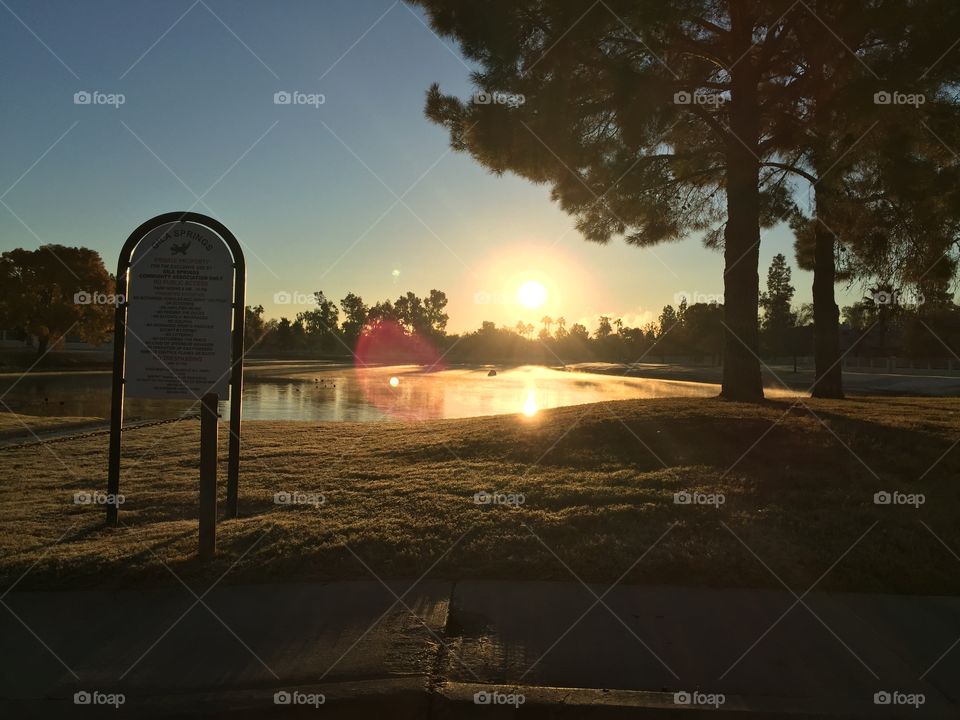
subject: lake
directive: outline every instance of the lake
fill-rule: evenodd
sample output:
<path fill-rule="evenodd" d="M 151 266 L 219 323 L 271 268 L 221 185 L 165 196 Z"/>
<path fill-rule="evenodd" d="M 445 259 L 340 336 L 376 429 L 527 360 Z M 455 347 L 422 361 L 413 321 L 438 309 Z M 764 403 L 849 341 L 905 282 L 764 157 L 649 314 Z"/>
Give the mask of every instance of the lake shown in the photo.
<path fill-rule="evenodd" d="M 370 421 L 409 421 L 516 413 L 534 415 L 541 409 L 609 400 L 664 397 L 711 397 L 719 392 L 718 386 L 704 383 L 644 379 L 565 371 L 538 366 L 524 366 L 497 370 L 496 376 L 488 376 L 490 368 L 458 368 L 429 372 L 418 366 L 398 366 L 363 368 L 306 362 L 262 361 L 251 363 L 244 376 L 243 418 L 253 420 Z M 14 375 L 0 376 L 0 397 L 15 412 L 27 415 L 109 418 L 110 372 L 35 373 L 21 378 Z M 186 411 L 197 412 L 194 402 L 128 399 L 125 408 L 126 421 L 176 417 Z"/>

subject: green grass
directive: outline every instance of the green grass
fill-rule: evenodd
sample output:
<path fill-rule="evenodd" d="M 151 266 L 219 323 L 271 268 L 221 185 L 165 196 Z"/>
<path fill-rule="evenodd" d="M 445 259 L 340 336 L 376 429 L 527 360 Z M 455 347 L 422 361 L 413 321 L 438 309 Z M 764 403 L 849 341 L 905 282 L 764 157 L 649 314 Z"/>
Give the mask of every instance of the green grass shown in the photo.
<path fill-rule="evenodd" d="M 570 569 L 586 581 L 635 583 L 782 588 L 772 571 L 799 594 L 827 572 L 816 589 L 927 594 L 960 593 L 960 561 L 941 542 L 960 553 L 959 450 L 951 448 L 960 435 L 960 399 L 869 399 L 805 402 L 819 417 L 785 399 L 754 405 L 699 399 L 624 401 L 543 411 L 533 418 L 510 416 L 404 424 L 246 422 L 241 481 L 241 518 L 218 525 L 218 558 L 205 567 L 196 561 L 198 425 L 194 420 L 131 432 L 125 439 L 120 528 L 104 528 L 102 508 L 73 504 L 73 492 L 105 488 L 107 437 L 99 436 L 0 452 L 0 568 L 5 588 L 26 572 L 17 589 L 174 584 L 174 576 L 215 579 L 235 563 L 224 582 L 353 578 L 414 578 L 431 568 L 432 577 L 572 580 Z M 921 508 L 874 505 L 873 494 L 881 489 L 926 494 Z M 524 494 L 526 503 L 516 508 L 475 505 L 472 495 L 481 490 Z M 274 505 L 274 491 L 322 492 L 327 502 L 320 507 Z M 683 490 L 725 494 L 721 508 L 674 504 L 674 493 Z M 226 476 L 226 430 L 221 433 L 221 486 Z"/>

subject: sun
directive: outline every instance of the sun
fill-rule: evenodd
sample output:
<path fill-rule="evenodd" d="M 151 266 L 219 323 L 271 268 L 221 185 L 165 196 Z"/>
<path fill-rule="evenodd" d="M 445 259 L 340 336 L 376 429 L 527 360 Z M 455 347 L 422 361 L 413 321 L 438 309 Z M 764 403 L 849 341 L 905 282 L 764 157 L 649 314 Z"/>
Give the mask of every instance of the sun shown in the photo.
<path fill-rule="evenodd" d="M 517 289 L 517 296 L 518 302 L 525 307 L 532 309 L 540 307 L 544 304 L 547 298 L 547 291 L 543 284 L 535 280 L 530 280 L 525 282 Z"/>

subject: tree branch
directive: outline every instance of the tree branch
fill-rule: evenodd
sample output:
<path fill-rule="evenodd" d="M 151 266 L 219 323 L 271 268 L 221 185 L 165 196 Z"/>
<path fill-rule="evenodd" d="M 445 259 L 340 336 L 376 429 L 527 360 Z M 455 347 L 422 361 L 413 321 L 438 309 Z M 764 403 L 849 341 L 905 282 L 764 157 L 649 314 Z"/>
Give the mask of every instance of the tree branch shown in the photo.
<path fill-rule="evenodd" d="M 791 164 L 771 161 L 759 163 L 761 167 L 772 167 L 791 172 L 807 180 L 812 184 L 817 184 L 819 179 L 803 170 Z"/>

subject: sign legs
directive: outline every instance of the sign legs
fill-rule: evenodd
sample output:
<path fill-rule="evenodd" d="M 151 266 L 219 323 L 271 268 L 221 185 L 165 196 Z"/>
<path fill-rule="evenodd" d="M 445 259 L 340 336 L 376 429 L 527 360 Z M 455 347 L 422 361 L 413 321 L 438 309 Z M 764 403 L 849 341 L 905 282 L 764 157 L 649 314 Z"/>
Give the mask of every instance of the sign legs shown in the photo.
<path fill-rule="evenodd" d="M 121 438 L 123 413 L 124 391 L 123 371 L 125 346 L 125 318 L 126 314 L 125 299 L 118 302 L 115 314 L 114 351 L 111 403 L 111 418 L 109 448 L 106 518 L 107 526 L 115 527 L 118 523 L 118 504 L 116 500 L 119 494 L 120 472 Z M 117 277 L 117 291 L 122 299 L 126 297 L 126 266 L 122 258 Z"/>
<path fill-rule="evenodd" d="M 245 310 L 242 287 L 240 288 L 237 300 L 234 304 L 233 333 L 232 339 L 234 363 L 231 370 L 230 397 L 230 425 L 226 509 L 226 517 L 233 519 L 238 518 L 238 493 L 241 435 L 241 408 L 243 381 L 242 374 Z"/>
<path fill-rule="evenodd" d="M 218 395 L 213 392 L 202 397 L 201 414 L 200 445 L 199 529 L 199 555 L 201 560 L 208 560 L 214 556 L 216 543 L 217 471 L 218 427 Z"/>

